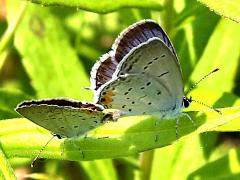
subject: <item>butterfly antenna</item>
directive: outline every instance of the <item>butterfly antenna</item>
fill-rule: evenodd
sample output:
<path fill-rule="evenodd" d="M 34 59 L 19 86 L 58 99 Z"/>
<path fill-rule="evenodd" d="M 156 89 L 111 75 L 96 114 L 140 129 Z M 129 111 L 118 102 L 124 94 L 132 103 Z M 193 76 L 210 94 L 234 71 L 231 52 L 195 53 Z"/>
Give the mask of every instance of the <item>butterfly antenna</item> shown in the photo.
<path fill-rule="evenodd" d="M 215 108 L 204 103 L 197 100 L 191 99 L 192 102 L 195 102 L 199 104 L 207 107 L 213 110 L 221 115 L 223 115 L 223 114 L 220 110 L 216 109 Z"/>
<path fill-rule="evenodd" d="M 193 86 L 187 90 L 186 94 L 187 94 L 193 89 L 202 81 L 212 74 L 218 71 L 220 69 L 218 68 L 214 69 L 214 70 L 210 72 L 206 75 L 200 79 L 200 80 L 193 84 Z"/>
<path fill-rule="evenodd" d="M 40 154 L 42 153 L 45 148 L 56 135 L 53 135 L 41 149 L 37 155 L 33 160 L 31 163 L 31 168 L 35 167 L 34 166 L 35 161 L 39 158 Z"/>

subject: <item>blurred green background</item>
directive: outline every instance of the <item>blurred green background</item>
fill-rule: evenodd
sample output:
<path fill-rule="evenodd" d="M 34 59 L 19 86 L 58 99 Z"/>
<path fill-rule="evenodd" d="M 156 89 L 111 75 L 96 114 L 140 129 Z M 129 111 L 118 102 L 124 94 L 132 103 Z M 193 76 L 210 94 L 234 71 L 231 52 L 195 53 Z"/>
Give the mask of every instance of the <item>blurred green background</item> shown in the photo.
<path fill-rule="evenodd" d="M 0 42 L 0 120 L 20 117 L 14 110 L 17 104 L 23 100 L 32 99 L 63 97 L 73 98 L 82 101 L 92 101 L 93 93 L 83 88 L 90 86 L 89 77 L 91 68 L 101 55 L 110 50 L 112 44 L 117 36 L 123 29 L 141 19 L 155 19 L 167 33 L 175 46 L 181 65 L 186 89 L 206 74 L 215 68 L 220 68 L 220 71 L 199 85 L 200 86 L 190 93 L 195 98 L 215 107 L 226 107 L 239 106 L 240 86 L 240 32 L 239 19 L 240 5 L 239 1 L 233 1 L 229 4 L 222 0 L 224 7 L 214 6 L 206 1 L 200 1 L 216 10 L 214 12 L 196 0 L 181 0 L 175 1 L 171 0 L 113 1 L 106 0 L 98 1 L 60 1 L 55 0 L 45 1 L 36 0 L 37 4 L 23 1 L 0 0 L 0 34 L 2 38 Z M 10 158 L 10 163 L 19 179 L 26 174 L 33 178 L 40 179 L 150 179 L 231 179 L 240 178 L 240 158 L 239 143 L 240 137 L 238 132 L 226 133 L 208 132 L 171 145 L 138 155 L 130 157 L 82 162 L 77 162 L 50 160 L 37 162 L 34 168 L 29 167 L 31 159 Z M 193 104 L 192 109 L 198 109 L 205 108 Z M 58 6 L 49 6 L 53 4 L 58 4 Z M 236 128 L 231 131 L 238 131 Z"/>

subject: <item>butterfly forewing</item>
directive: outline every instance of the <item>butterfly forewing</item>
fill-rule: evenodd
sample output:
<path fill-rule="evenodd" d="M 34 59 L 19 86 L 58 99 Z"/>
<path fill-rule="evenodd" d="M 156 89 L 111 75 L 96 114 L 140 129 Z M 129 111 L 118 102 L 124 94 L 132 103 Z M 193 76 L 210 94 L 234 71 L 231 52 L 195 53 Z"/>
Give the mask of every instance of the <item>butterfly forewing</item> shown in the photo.
<path fill-rule="evenodd" d="M 110 52 L 103 55 L 98 62 L 96 62 L 92 68 L 91 73 L 91 89 L 96 90 L 104 84 L 112 79 L 112 76 L 116 69 L 117 65 L 117 63 L 116 63 L 111 55 L 112 53 Z"/>
<path fill-rule="evenodd" d="M 150 38 L 159 38 L 169 49 L 174 55 L 176 55 L 175 51 L 169 39 L 166 34 L 163 30 L 155 21 L 151 20 L 142 20 L 136 23 L 123 30 L 120 34 L 112 46 L 112 50 L 102 56 L 98 62 L 94 65 L 91 71 L 91 89 L 96 90 L 103 85 L 112 79 L 113 74 L 116 70 L 117 66 L 123 59 L 126 56 L 132 51 L 132 49 L 137 47 L 143 43 L 147 42 Z"/>

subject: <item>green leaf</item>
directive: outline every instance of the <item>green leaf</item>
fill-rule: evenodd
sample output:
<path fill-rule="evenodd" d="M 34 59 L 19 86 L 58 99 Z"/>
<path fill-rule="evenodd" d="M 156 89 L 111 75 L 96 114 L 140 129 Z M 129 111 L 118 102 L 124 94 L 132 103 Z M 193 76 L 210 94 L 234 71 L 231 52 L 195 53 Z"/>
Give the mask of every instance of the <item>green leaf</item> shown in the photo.
<path fill-rule="evenodd" d="M 110 122 L 88 133 L 87 136 L 83 136 L 69 139 L 55 139 L 50 142 L 41 154 L 41 157 L 58 159 L 77 160 L 90 160 L 108 158 L 114 158 L 122 156 L 127 156 L 151 149 L 166 146 L 176 141 L 176 131 L 175 127 L 176 123 L 176 119 L 168 120 L 161 119 L 160 121 L 158 116 L 131 116 L 121 118 L 116 122 Z M 0 132 L 2 146 L 8 157 L 35 157 L 36 155 L 43 146 L 51 137 L 50 133 L 44 129 L 36 125 L 25 119 L 13 119 L 0 122 L 1 127 Z M 212 111 L 208 112 L 189 112 L 189 114 L 195 122 L 198 128 L 195 132 L 195 128 L 188 118 L 184 115 L 180 117 L 180 122 L 177 131 L 179 137 L 185 136 L 184 138 L 191 136 L 190 132 L 194 131 L 193 134 L 216 130 L 216 128 L 233 120 L 239 120 L 240 116 L 239 107 L 238 108 L 226 109 L 221 109 L 224 114 L 223 117 L 217 113 Z M 156 126 L 157 119 L 158 121 Z"/>
<path fill-rule="evenodd" d="M 206 6 L 210 8 L 210 10 L 212 10 L 218 14 L 222 16 L 230 19 L 239 23 L 240 21 L 240 8 L 239 3 L 240 5 L 240 0 L 220 0 L 216 1 L 208 0 L 197 0 L 202 3 Z"/>
<path fill-rule="evenodd" d="M 188 82 L 191 74 L 195 69 L 195 67 L 199 61 L 205 49 L 212 34 L 217 27 L 217 24 L 220 18 L 216 14 L 209 12 L 209 10 L 195 1 L 189 1 L 192 3 L 187 3 L 185 7 L 177 16 L 175 22 L 175 26 L 172 30 L 175 35 L 172 39 L 178 55 L 183 73 L 184 82 Z M 204 73 L 204 71 L 199 74 Z M 208 21 L 205 20 L 208 19 Z"/>
<path fill-rule="evenodd" d="M 1 161 L 0 166 L 0 179 L 2 179 L 15 180 L 16 178 L 14 174 L 14 172 L 9 162 L 4 153 L 4 151 L 2 151 L 1 141 L 0 143 L 0 163 Z"/>
<path fill-rule="evenodd" d="M 1 89 L 0 87 L 0 100 L 1 98 L 0 105 L 0 119 L 5 119 L 10 118 L 19 117 L 19 116 L 14 110 L 17 105 L 18 104 L 22 101 L 25 100 L 30 99 L 30 97 L 26 95 L 21 92 L 15 90 L 5 89 Z"/>
<path fill-rule="evenodd" d="M 220 69 L 218 72 L 212 75 L 202 82 L 196 90 L 201 91 L 205 91 L 209 89 L 212 91 L 215 91 L 215 94 L 223 94 L 223 92 L 230 92 L 234 87 L 234 81 L 238 73 L 239 54 L 240 40 L 240 35 L 239 33 L 240 29 L 239 25 L 231 21 L 225 20 L 221 20 L 218 24 L 210 39 L 209 40 L 204 52 L 194 70 L 191 76 L 191 79 L 193 82 L 203 77 L 204 73 L 206 74 L 216 68 Z M 195 95 L 194 90 L 192 93 Z"/>
<path fill-rule="evenodd" d="M 89 178 L 90 179 L 107 180 L 117 180 L 117 175 L 115 170 L 113 164 L 112 160 L 108 159 L 104 160 L 103 160 L 85 161 L 81 162 L 80 165 L 84 169 L 87 174 Z M 94 172 L 93 170 L 94 168 Z"/>
<path fill-rule="evenodd" d="M 12 111 L 13 110 L 8 110 L 4 108 L 0 107 L 0 120 L 4 120 L 5 119 L 18 117 L 17 113 Z"/>
<path fill-rule="evenodd" d="M 17 104 L 18 104 L 22 101 L 24 100 L 28 100 L 32 98 L 31 97 L 17 90 L 7 89 L 1 89 L 0 87 L 0 99 L 1 99 L 0 103 L 0 107 L 2 107 L 10 110 L 14 110 Z"/>
<path fill-rule="evenodd" d="M 215 178 L 216 177 L 230 177 L 234 175 L 228 168 L 229 163 L 225 163 L 228 161 L 222 161 L 220 155 L 221 157 L 223 153 L 216 155 L 212 153 L 206 156 L 206 152 L 212 145 L 213 138 L 211 137 L 212 133 L 218 131 L 222 127 L 227 126 L 232 123 L 232 121 L 238 120 L 238 126 L 231 126 L 231 131 L 239 131 L 240 107 L 236 107 L 234 108 L 229 108 L 229 110 L 234 112 L 227 115 L 219 116 L 215 119 L 208 116 L 209 120 L 201 126 L 198 129 L 196 133 L 190 134 L 184 137 L 175 143 L 174 146 L 169 146 L 155 150 L 154 158 L 152 166 L 153 167 L 151 176 L 151 180 L 160 179 L 195 179 L 200 176 L 203 180 L 207 177 L 212 177 L 213 174 Z M 208 139 L 208 141 L 202 141 L 198 135 L 197 137 L 197 133 L 203 133 Z M 240 172 L 238 167 L 237 173 Z M 232 116 L 237 116 L 236 119 Z M 234 160 L 237 161 L 237 159 Z M 210 169 L 207 168 L 210 167 Z M 161 169 L 161 171 L 158 170 Z"/>
<path fill-rule="evenodd" d="M 198 136 L 193 136 L 188 138 L 188 139 L 184 141 L 180 141 L 176 142 L 174 146 L 169 146 L 155 150 L 154 154 L 154 158 L 152 166 L 153 167 L 151 176 L 151 180 L 166 179 L 187 179 L 189 173 L 198 168 L 203 164 L 206 163 L 203 152 Z"/>
<path fill-rule="evenodd" d="M 88 74 L 86 73 L 82 64 L 78 59 L 77 55 L 73 47 L 71 46 L 69 36 L 62 27 L 59 19 L 55 16 L 47 9 L 31 5 L 27 11 L 23 20 L 16 33 L 14 43 L 16 47 L 21 54 L 23 63 L 37 93 L 37 98 L 50 97 L 57 97 L 66 96 L 74 98 L 89 100 L 91 97 L 91 92 L 83 89 L 85 87 L 89 86 L 89 81 Z"/>
<path fill-rule="evenodd" d="M 235 149 L 231 148 L 230 151 L 225 151 L 221 147 L 221 153 L 215 151 L 209 159 L 206 159 L 204 155 L 204 149 L 208 149 L 208 145 L 206 142 L 202 145 L 198 136 L 192 136 L 185 141 L 181 141 L 177 142 L 174 146 L 169 146 L 155 150 L 153 165 L 151 180 L 164 179 L 227 179 L 235 179 L 238 177 L 240 172 L 238 158 L 239 160 L 240 154 L 239 149 Z M 158 170 L 161 169 L 161 171 Z"/>
<path fill-rule="evenodd" d="M 65 1 L 67 0 L 27 0 L 29 1 L 46 6 L 53 5 L 73 7 L 77 7 L 77 10 L 81 9 L 98 13 L 107 13 L 115 11 L 119 9 L 126 8 L 146 8 L 156 10 L 161 10 L 162 8 L 161 4 L 156 0 L 141 0 L 143 1 L 134 0 L 128 1 L 130 0 L 114 0 L 116 1 L 108 0 L 87 0 L 89 1 L 81 0 L 76 0 L 78 1 L 71 0 Z"/>
<path fill-rule="evenodd" d="M 189 179 L 194 179 L 198 178 L 203 179 L 238 179 L 240 175 L 240 172 L 238 158 L 240 155 L 240 151 L 237 149 L 232 149 L 234 148 L 230 149 L 228 153 L 222 157 L 218 158 L 217 160 L 213 160 L 205 164 L 194 171 L 190 174 L 189 175 Z M 226 164 L 230 165 L 226 167 Z"/>
<path fill-rule="evenodd" d="M 7 46 L 8 46 L 11 41 L 14 34 L 19 24 L 19 22 L 21 22 L 23 16 L 26 8 L 27 7 L 27 3 L 26 2 L 22 2 L 19 6 L 17 10 L 17 13 L 15 12 L 14 16 L 10 17 L 12 18 L 11 21 L 9 19 L 9 24 L 7 29 L 4 34 L 1 38 L 0 45 L 0 56 L 4 51 Z M 2 64 L 2 59 L 0 59 L 0 64 Z"/>

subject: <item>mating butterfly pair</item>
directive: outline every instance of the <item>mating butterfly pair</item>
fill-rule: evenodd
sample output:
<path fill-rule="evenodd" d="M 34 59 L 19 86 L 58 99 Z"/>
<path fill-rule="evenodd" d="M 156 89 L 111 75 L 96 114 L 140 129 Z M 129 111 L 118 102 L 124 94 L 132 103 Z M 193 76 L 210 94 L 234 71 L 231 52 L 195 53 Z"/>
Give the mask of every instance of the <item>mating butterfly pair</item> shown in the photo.
<path fill-rule="evenodd" d="M 108 108 L 115 109 L 127 115 L 156 114 L 174 116 L 181 114 L 181 109 L 189 105 L 190 100 L 184 97 L 182 75 L 180 65 L 178 61 L 174 47 L 164 31 L 154 20 L 142 20 L 132 25 L 124 30 L 115 41 L 111 51 L 101 57 L 99 61 L 93 66 L 91 73 L 91 89 L 94 90 L 95 103 L 83 103 L 78 101 L 66 99 L 49 99 L 37 101 L 27 101 L 23 102 L 17 106 L 16 111 L 33 122 L 47 129 L 61 137 L 67 137 L 69 138 L 81 135 L 94 128 L 102 124 L 107 120 L 112 120 L 111 114 L 103 112 L 104 108 Z"/>

